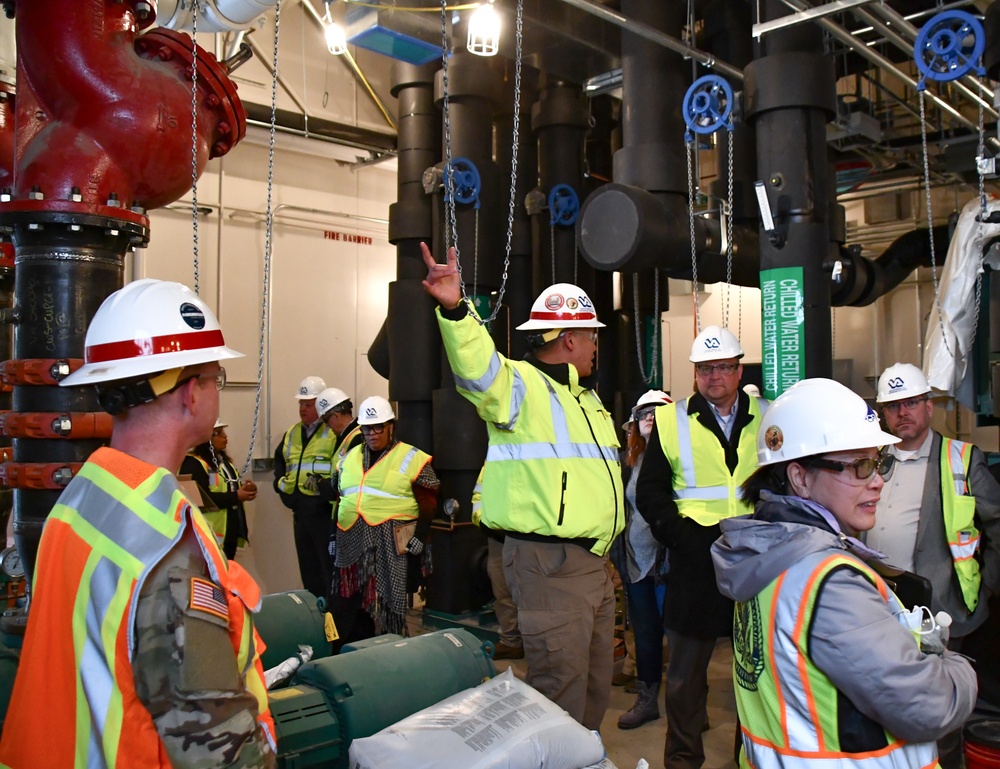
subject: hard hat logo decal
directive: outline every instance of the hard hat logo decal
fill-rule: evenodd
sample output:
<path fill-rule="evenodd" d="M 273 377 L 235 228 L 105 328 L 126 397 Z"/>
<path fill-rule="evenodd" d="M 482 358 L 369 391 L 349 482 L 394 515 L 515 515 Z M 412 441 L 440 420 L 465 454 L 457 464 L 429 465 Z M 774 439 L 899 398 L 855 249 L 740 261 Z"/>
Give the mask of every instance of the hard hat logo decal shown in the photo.
<path fill-rule="evenodd" d="M 586 295 L 582 295 L 578 297 L 578 299 L 580 306 L 589 309 L 593 309 L 593 304 Z"/>
<path fill-rule="evenodd" d="M 766 429 L 764 438 L 765 444 L 770 451 L 777 451 L 782 447 L 784 438 L 782 431 L 778 426 L 772 425 Z"/>
<path fill-rule="evenodd" d="M 559 294 L 552 294 L 545 298 L 545 307 L 550 310 L 553 311 L 560 309 L 564 303 L 564 297 Z"/>
<path fill-rule="evenodd" d="M 571 297 L 566 299 L 566 306 L 569 311 L 574 311 L 578 308 L 579 304 L 577 300 Z"/>
<path fill-rule="evenodd" d="M 710 337 L 705 339 L 705 347 L 709 349 L 717 349 L 722 345 L 719 339 L 715 337 Z"/>
<path fill-rule="evenodd" d="M 867 408 L 867 413 L 865 418 L 867 422 L 874 422 L 878 421 L 878 417 L 877 413 L 873 410 L 870 404 Z"/>
<path fill-rule="evenodd" d="M 905 387 L 905 381 L 900 377 L 891 378 L 887 383 L 891 391 L 896 391 Z"/>
<path fill-rule="evenodd" d="M 365 416 L 368 418 L 375 418 L 378 416 L 378 412 L 376 408 L 372 407 L 367 407 L 365 410 Z"/>
<path fill-rule="evenodd" d="M 203 311 L 194 304 L 185 302 L 180 307 L 180 314 L 182 319 L 187 325 L 196 330 L 202 330 L 205 326 L 206 321 Z"/>
<path fill-rule="evenodd" d="M 303 386 L 300 386 L 299 391 L 298 390 L 299 395 L 307 395 L 308 393 L 308 389 L 305 385 L 301 385 Z"/>

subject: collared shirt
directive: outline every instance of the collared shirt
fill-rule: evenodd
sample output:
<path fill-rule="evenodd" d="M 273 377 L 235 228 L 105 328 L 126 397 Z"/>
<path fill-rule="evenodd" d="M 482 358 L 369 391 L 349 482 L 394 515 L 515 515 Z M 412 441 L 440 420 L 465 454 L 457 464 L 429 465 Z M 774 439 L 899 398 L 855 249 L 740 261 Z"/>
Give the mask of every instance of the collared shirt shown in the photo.
<path fill-rule="evenodd" d="M 720 411 L 713 403 L 709 402 L 709 406 L 727 440 L 731 438 L 733 428 L 738 407 L 739 399 L 737 398 L 732 405 L 728 415 L 722 415 Z"/>
<path fill-rule="evenodd" d="M 889 450 L 897 460 L 892 476 L 882 489 L 880 500 L 877 506 L 875 526 L 867 533 L 866 541 L 869 546 L 885 554 L 888 563 L 908 571 L 913 571 L 916 541 L 926 473 L 928 469 L 933 432 L 929 430 L 925 439 L 917 451 L 900 451 L 897 445 L 890 446 Z"/>

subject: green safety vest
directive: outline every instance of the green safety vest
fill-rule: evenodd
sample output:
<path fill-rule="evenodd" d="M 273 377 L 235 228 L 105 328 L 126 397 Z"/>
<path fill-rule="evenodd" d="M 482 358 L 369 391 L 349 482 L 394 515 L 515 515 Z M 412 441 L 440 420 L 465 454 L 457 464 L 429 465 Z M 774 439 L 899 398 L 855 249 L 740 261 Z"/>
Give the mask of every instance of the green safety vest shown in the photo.
<path fill-rule="evenodd" d="M 411 445 L 401 442 L 396 444 L 365 472 L 363 468 L 363 445 L 349 452 L 339 467 L 339 481 L 340 499 L 337 516 L 338 529 L 346 531 L 352 527 L 360 516 L 370 525 L 374 526 L 391 519 L 402 520 L 412 520 L 417 518 L 419 511 L 412 487 L 425 465 L 431 461 L 431 456 Z"/>
<path fill-rule="evenodd" d="M 842 554 L 825 551 L 811 554 L 785 571 L 749 602 L 736 604 L 734 619 L 734 681 L 742 734 L 741 769 L 840 769 L 854 766 L 866 769 L 917 769 L 936 766 L 936 743 L 906 743 L 885 732 L 886 744 L 860 754 L 841 750 L 838 717 L 838 690 L 809 657 L 809 634 L 817 597 L 827 575 L 836 568 L 852 567 L 873 584 L 894 614 L 906 610 L 880 577 L 862 562 Z"/>
<path fill-rule="evenodd" d="M 751 512 L 750 506 L 738 498 L 739 487 L 757 468 L 757 435 L 761 420 L 760 409 L 756 398 L 749 398 L 749 409 L 752 419 L 741 431 L 737 451 L 738 461 L 734 472 L 730 473 L 726 463 L 725 450 L 716 435 L 699 423 L 696 415 L 688 413 L 688 399 L 658 407 L 654 413 L 657 431 L 662 449 L 672 468 L 674 494 L 680 515 L 691 519 L 703 526 L 712 526 L 727 518 Z"/>
<path fill-rule="evenodd" d="M 193 453 L 187 454 L 198 461 L 206 471 L 209 481 L 208 491 L 215 493 L 224 493 L 229 491 L 228 480 L 217 470 L 213 470 L 203 458 Z M 227 509 L 223 508 L 216 511 L 201 510 L 203 516 L 211 527 L 219 543 L 224 542 L 227 526 Z"/>
<path fill-rule="evenodd" d="M 489 444 L 481 491 L 491 502 L 480 522 L 492 530 L 540 535 L 565 540 L 594 540 L 590 551 L 603 557 L 624 527 L 623 496 L 617 434 L 610 415 L 595 392 L 580 385 L 577 370 L 570 364 L 568 386 L 556 381 L 527 361 L 511 361 L 498 353 L 488 332 L 470 315 L 456 322 L 440 318 L 439 325 L 459 393 L 475 405 L 481 418 L 487 422 Z"/>
<path fill-rule="evenodd" d="M 969 488 L 968 477 L 973 444 L 942 437 L 940 460 L 943 519 L 946 536 L 964 601 L 970 613 L 974 612 L 978 604 L 980 591 L 980 568 L 975 556 L 980 544 L 980 533 L 974 522 L 976 501 Z"/>
<path fill-rule="evenodd" d="M 300 421 L 290 428 L 284 436 L 283 445 L 286 468 L 285 473 L 278 482 L 279 490 L 289 495 L 297 490 L 302 494 L 308 496 L 318 496 L 319 492 L 303 488 L 301 483 L 310 472 L 329 479 L 333 468 L 332 463 L 337 436 L 330 428 L 324 425 L 318 428 L 307 444 L 303 446 L 304 426 Z"/>

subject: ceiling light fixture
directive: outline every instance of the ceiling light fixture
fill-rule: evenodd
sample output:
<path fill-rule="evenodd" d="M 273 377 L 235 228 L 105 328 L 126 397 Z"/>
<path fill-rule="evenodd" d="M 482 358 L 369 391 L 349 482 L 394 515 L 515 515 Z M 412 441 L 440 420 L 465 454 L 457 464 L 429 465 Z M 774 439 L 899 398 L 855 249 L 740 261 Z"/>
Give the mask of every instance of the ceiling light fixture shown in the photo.
<path fill-rule="evenodd" d="M 470 53 L 482 56 L 493 56 L 498 53 L 500 32 L 500 18 L 493 6 L 493 0 L 483 2 L 470 18 L 468 26 L 467 49 Z"/>
<path fill-rule="evenodd" d="M 324 35 L 329 53 L 336 56 L 341 55 L 347 52 L 347 44 L 345 32 L 342 26 L 333 20 L 331 14 L 329 0 L 325 4 L 325 14 L 322 20 L 324 24 Z"/>

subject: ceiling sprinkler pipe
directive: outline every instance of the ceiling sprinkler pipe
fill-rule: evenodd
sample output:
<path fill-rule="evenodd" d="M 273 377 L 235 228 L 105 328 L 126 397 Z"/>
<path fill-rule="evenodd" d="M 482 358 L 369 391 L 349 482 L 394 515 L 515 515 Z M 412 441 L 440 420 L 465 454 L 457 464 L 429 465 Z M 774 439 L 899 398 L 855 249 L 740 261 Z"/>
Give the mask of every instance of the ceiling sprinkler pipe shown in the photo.
<path fill-rule="evenodd" d="M 160 28 L 140 36 L 137 28 L 151 22 L 151 14 L 140 14 L 137 9 L 150 6 L 142 0 L 103 0 L 103 18 L 94 24 L 94 4 L 75 0 L 34 0 L 17 4 L 18 84 L 14 199 L 0 207 L 0 212 L 27 207 L 33 210 L 71 210 L 128 217 L 130 208 L 153 209 L 179 199 L 192 185 L 192 41 L 187 35 Z M 226 154 L 245 135 L 245 111 L 225 70 L 210 53 L 198 48 L 196 167 L 199 176 L 209 158 Z"/>

